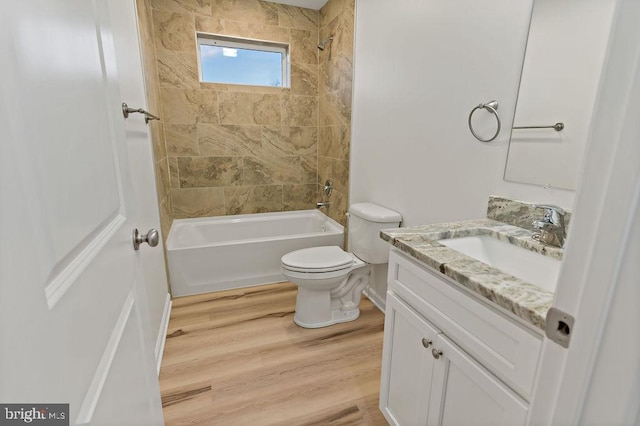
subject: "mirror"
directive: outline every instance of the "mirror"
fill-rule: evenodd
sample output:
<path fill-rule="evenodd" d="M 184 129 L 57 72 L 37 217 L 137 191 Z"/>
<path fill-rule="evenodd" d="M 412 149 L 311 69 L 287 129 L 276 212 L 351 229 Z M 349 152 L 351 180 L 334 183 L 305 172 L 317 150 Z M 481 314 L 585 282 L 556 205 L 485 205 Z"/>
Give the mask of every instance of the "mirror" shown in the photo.
<path fill-rule="evenodd" d="M 577 186 L 581 164 L 610 33 L 615 4 L 615 0 L 535 0 L 517 102 L 504 176 L 504 180 L 575 190 Z M 563 122 L 564 128 L 558 132 L 550 126 Z M 527 127 L 548 126 L 547 128 L 524 129 L 515 127 Z"/>

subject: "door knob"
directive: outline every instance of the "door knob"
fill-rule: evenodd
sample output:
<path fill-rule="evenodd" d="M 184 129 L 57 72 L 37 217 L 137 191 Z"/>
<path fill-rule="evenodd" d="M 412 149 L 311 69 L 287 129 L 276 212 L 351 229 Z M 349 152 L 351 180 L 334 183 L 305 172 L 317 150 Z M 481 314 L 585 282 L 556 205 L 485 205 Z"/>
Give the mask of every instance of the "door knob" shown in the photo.
<path fill-rule="evenodd" d="M 152 228 L 144 235 L 140 234 L 137 228 L 135 228 L 132 235 L 133 243 L 134 250 L 139 250 L 140 245 L 143 243 L 147 243 L 149 246 L 154 247 L 158 245 L 159 241 L 159 233 L 156 229 Z"/>
<path fill-rule="evenodd" d="M 440 350 L 435 348 L 433 349 L 432 350 L 432 355 L 435 359 L 439 359 L 443 354 L 444 353 Z"/>
<path fill-rule="evenodd" d="M 430 340 L 426 338 L 422 338 L 422 345 L 426 348 L 427 348 L 432 344 L 432 340 Z"/>

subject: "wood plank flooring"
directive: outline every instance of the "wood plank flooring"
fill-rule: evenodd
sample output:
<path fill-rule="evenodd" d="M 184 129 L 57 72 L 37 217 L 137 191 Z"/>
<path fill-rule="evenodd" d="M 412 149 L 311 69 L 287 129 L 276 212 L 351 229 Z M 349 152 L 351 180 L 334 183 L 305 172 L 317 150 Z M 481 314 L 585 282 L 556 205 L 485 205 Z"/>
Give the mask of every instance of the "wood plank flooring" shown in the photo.
<path fill-rule="evenodd" d="M 167 425 L 338 425 L 388 425 L 378 408 L 379 387 L 384 315 L 363 296 L 360 318 L 355 321 L 319 329 L 303 329 L 293 323 L 297 287 L 289 282 L 269 285 L 184 297 L 174 299 L 160 378 L 165 420 Z"/>

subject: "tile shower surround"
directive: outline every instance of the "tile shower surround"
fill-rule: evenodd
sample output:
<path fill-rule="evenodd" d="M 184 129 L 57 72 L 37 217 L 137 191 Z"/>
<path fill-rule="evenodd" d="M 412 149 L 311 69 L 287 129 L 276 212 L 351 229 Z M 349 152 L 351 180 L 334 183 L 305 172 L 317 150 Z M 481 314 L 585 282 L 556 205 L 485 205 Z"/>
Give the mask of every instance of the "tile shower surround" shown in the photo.
<path fill-rule="evenodd" d="M 348 202 L 348 172 L 351 113 L 354 2 L 350 0 L 330 0 L 321 11 L 317 11 L 255 0 L 139 0 L 151 16 L 146 25 L 140 17 L 145 65 L 151 75 L 155 69 L 157 84 L 153 84 L 153 75 L 147 76 L 148 98 L 156 98 L 163 121 L 154 135 L 154 152 L 162 214 L 169 223 L 174 218 L 211 216 L 314 208 L 320 198 L 319 185 L 327 179 L 334 181 L 335 190 L 327 214 L 344 224 Z M 290 43 L 291 87 L 286 89 L 198 82 L 195 31 Z M 334 41 L 322 52 L 317 49 L 318 40 L 334 34 Z"/>

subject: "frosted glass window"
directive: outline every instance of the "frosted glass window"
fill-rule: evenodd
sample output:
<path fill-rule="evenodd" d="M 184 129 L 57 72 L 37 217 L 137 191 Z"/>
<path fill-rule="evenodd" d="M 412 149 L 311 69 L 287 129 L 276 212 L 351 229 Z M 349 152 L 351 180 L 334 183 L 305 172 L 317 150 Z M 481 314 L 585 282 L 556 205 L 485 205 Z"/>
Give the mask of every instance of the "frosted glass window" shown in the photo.
<path fill-rule="evenodd" d="M 280 87 L 288 87 L 288 46 L 281 44 L 224 37 L 198 34 L 198 42 L 200 69 L 200 81 L 205 82 Z"/>

